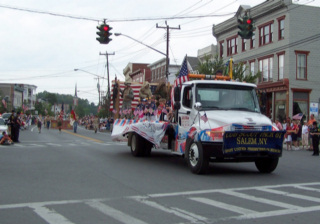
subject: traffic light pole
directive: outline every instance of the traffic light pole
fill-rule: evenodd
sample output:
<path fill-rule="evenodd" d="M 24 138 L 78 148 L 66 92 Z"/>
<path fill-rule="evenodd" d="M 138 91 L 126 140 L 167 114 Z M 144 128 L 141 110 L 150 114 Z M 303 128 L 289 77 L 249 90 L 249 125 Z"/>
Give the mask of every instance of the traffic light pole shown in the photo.
<path fill-rule="evenodd" d="M 161 28 L 166 29 L 167 39 L 166 55 L 166 82 L 168 82 L 169 68 L 169 30 L 172 29 L 179 29 L 180 31 L 180 24 L 179 27 L 169 27 L 171 26 L 167 25 L 167 21 L 165 21 L 166 26 L 164 27 L 158 26 L 158 24 L 156 24 L 156 28 Z"/>
<path fill-rule="evenodd" d="M 107 69 L 107 73 L 108 85 L 108 89 L 107 93 L 108 95 L 108 99 L 110 99 L 110 87 L 109 72 L 109 67 L 108 56 L 111 55 L 115 55 L 115 52 L 108 54 L 107 52 L 104 54 L 100 53 L 100 55 L 105 55 L 107 60 L 107 65 L 106 63 Z"/>

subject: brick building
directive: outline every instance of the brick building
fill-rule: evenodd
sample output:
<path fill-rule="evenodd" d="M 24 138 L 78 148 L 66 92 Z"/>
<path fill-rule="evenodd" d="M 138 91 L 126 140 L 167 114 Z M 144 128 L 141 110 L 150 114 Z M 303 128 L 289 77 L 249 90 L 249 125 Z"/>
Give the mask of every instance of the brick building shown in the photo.
<path fill-rule="evenodd" d="M 125 77 L 125 81 L 134 82 L 143 82 L 147 81 L 150 82 L 151 80 L 151 73 L 150 69 L 146 63 L 128 63 L 128 65 L 124 68 L 123 73 Z"/>
<path fill-rule="evenodd" d="M 311 6 L 294 4 L 291 0 L 269 0 L 254 7 L 244 6 L 240 6 L 234 17 L 219 24 L 213 26 L 213 34 L 217 39 L 217 52 L 226 62 L 231 56 L 235 63 L 244 62 L 253 73 L 261 72 L 261 76 L 257 83 L 259 89 L 266 92 L 267 96 L 266 103 L 266 114 L 274 119 L 277 118 L 283 119 L 301 112 L 309 118 L 310 113 L 315 114 L 318 118 L 318 105 L 320 98 L 320 90 L 319 86 L 320 82 L 319 70 L 320 48 L 320 8 Z M 250 40 L 243 40 L 238 34 L 238 18 L 242 17 L 246 12 L 255 22 L 255 35 Z"/>

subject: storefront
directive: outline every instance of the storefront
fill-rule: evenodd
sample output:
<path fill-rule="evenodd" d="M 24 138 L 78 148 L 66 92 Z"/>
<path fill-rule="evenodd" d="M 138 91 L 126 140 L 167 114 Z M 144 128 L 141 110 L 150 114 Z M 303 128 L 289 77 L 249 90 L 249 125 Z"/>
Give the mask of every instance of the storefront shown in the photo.
<path fill-rule="evenodd" d="M 266 108 L 262 112 L 273 120 L 278 119 L 282 122 L 286 119 L 285 118 L 289 116 L 289 82 L 288 78 L 277 82 L 263 83 L 258 84 L 258 90 L 264 93 L 265 95 L 265 105 L 262 105 Z"/>

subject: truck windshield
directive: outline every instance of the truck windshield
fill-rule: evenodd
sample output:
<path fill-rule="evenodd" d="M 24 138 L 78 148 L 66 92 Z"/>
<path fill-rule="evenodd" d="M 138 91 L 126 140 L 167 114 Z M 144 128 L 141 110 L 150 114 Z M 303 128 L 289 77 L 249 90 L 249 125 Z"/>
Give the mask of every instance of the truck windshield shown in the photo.
<path fill-rule="evenodd" d="M 196 97 L 195 101 L 201 103 L 203 110 L 238 110 L 256 112 L 260 112 L 259 104 L 257 98 L 255 88 L 249 86 L 233 85 L 209 84 L 198 84 L 196 90 Z"/>

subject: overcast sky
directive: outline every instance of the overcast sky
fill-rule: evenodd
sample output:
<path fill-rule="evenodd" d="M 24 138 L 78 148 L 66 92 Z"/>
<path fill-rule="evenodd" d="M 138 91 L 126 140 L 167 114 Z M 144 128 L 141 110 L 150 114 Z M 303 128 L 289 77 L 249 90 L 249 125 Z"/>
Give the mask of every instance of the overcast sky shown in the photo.
<path fill-rule="evenodd" d="M 170 64 L 180 65 L 185 55 L 192 56 L 197 56 L 197 50 L 217 43 L 212 34 L 212 25 L 217 24 L 233 16 L 240 4 L 254 6 L 265 1 L 262 0 L 160 0 L 54 0 L 0 0 L 0 83 L 21 83 L 37 85 L 37 92 L 47 91 L 55 93 L 68 94 L 74 94 L 76 83 L 79 97 L 87 99 L 91 102 L 98 103 L 97 80 L 94 75 L 73 69 L 80 69 L 107 78 L 107 72 L 105 66 L 107 58 L 99 53 L 115 53 L 114 57 L 109 55 L 109 63 L 110 81 L 116 76 L 124 81 L 123 70 L 128 63 L 152 63 L 164 57 L 164 56 L 150 49 L 123 36 L 112 36 L 112 41 L 107 45 L 100 44 L 96 39 L 97 25 L 106 19 L 108 24 L 113 28 L 112 33 L 122 33 L 130 36 L 165 53 L 166 49 L 165 30 L 156 28 L 156 23 L 160 26 L 165 26 L 165 17 L 170 28 L 181 26 L 181 30 L 170 30 Z M 107 91 L 107 80 L 100 79 L 101 91 Z M 211 17 L 193 18 L 197 16 L 204 16 L 206 15 L 216 15 Z M 188 19 L 168 19 L 180 16 Z M 311 0 L 299 0 L 300 4 Z M 319 0 L 315 0 L 315 5 L 320 5 Z M 137 19 L 144 19 L 140 21 L 133 21 Z"/>

